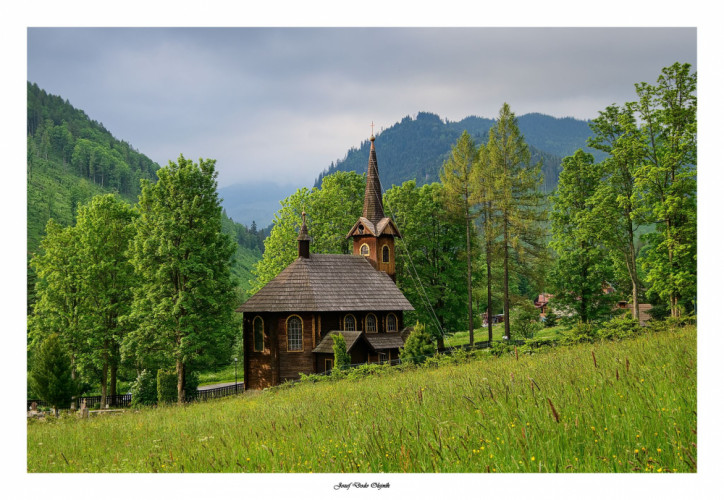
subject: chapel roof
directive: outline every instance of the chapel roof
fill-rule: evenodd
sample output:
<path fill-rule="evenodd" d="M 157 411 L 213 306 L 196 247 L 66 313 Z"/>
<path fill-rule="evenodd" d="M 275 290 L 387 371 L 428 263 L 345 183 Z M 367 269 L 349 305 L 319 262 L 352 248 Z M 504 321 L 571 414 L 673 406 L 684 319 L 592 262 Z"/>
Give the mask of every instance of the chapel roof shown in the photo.
<path fill-rule="evenodd" d="M 311 254 L 309 258 L 298 258 L 237 309 L 238 312 L 269 312 L 350 311 L 410 311 L 414 309 L 387 273 L 376 270 L 365 257 L 359 255 Z"/>

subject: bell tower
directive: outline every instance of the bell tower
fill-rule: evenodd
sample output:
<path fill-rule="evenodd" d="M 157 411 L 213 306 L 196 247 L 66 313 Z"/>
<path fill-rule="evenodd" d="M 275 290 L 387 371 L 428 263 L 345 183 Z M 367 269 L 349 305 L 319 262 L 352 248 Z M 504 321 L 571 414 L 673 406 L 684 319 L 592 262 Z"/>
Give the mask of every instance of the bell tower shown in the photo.
<path fill-rule="evenodd" d="M 353 254 L 365 256 L 378 271 L 385 272 L 395 281 L 395 238 L 402 237 L 392 219 L 385 217 L 382 202 L 382 194 L 375 148 L 375 138 L 373 134 L 370 139 L 371 143 L 362 216 L 357 221 L 347 235 L 347 238 L 353 238 Z"/>

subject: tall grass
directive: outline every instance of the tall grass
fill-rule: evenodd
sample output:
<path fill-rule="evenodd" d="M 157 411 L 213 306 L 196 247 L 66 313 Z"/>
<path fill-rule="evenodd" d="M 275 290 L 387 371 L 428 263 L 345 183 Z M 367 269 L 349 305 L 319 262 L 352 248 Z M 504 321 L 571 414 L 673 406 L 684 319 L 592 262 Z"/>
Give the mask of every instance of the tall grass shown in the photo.
<path fill-rule="evenodd" d="M 696 472 L 696 331 L 690 327 L 619 342 L 580 345 L 532 355 L 507 355 L 452 366 L 394 371 L 357 380 L 302 384 L 213 402 L 145 410 L 82 420 L 71 417 L 28 424 L 28 471 L 33 472 L 146 471 L 193 472 L 590 472 Z"/>

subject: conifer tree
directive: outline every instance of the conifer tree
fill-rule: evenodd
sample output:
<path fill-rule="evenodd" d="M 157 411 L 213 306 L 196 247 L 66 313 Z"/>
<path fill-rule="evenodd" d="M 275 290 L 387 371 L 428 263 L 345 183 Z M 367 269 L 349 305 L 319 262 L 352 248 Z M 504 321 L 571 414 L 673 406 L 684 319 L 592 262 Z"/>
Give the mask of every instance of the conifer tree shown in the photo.
<path fill-rule="evenodd" d="M 467 266 L 466 278 L 467 282 L 468 322 L 470 345 L 474 345 L 474 330 L 472 306 L 472 265 L 473 259 L 472 250 L 474 235 L 475 206 L 477 202 L 477 196 L 474 170 L 477 164 L 476 159 L 476 150 L 472 137 L 465 130 L 452 149 L 449 157 L 445 162 L 440 173 L 440 177 L 443 188 L 443 198 L 448 209 L 453 215 L 464 219 L 466 231 L 466 249 L 465 253 Z"/>
<path fill-rule="evenodd" d="M 75 393 L 76 386 L 71 375 L 71 362 L 57 334 L 51 334 L 42 341 L 33 352 L 32 365 L 29 376 L 31 390 L 42 399 L 53 407 L 56 417 L 59 412 L 59 408 L 69 405 Z"/>
<path fill-rule="evenodd" d="M 517 124 L 517 119 L 507 103 L 503 103 L 495 126 L 491 128 L 486 148 L 492 181 L 490 186 L 496 194 L 498 201 L 494 216 L 500 237 L 503 273 L 503 299 L 505 336 L 510 337 L 510 306 L 512 297 L 510 289 L 511 271 L 515 268 L 518 273 L 533 278 L 538 268 L 538 262 L 545 257 L 542 223 L 546 216 L 542 207 L 543 197 L 539 189 L 542 184 L 540 164 L 531 164 L 531 155 Z"/>

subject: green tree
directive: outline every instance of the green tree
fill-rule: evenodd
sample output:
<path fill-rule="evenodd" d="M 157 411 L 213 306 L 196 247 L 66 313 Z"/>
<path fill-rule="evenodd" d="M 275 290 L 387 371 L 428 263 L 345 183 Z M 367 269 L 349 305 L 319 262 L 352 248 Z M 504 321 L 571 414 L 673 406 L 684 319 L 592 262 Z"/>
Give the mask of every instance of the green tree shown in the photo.
<path fill-rule="evenodd" d="M 486 289 L 486 312 L 488 332 L 488 342 L 492 342 L 493 334 L 493 311 L 492 307 L 493 301 L 493 260 L 495 256 L 496 242 L 500 235 L 498 234 L 499 224 L 496 224 L 496 212 L 498 208 L 498 197 L 495 189 L 496 175 L 496 166 L 490 160 L 486 144 L 481 144 L 478 150 L 476 159 L 478 166 L 474 171 L 474 182 L 478 185 L 479 219 L 482 231 L 483 245 L 483 252 L 485 257 Z"/>
<path fill-rule="evenodd" d="M 418 322 L 406 340 L 404 346 L 401 350 L 400 357 L 403 362 L 409 362 L 415 364 L 420 364 L 428 357 L 432 356 L 435 352 L 434 338 L 426 331 L 425 325 Z"/>
<path fill-rule="evenodd" d="M 197 164 L 180 156 L 176 164 L 172 162 L 158 171 L 159 180 L 155 185 L 145 180 L 139 202 L 135 237 L 130 248 L 131 261 L 139 277 L 139 283 L 134 289 L 134 299 L 130 317 L 137 327 L 128 337 L 127 352 L 142 359 L 148 353 L 157 353 L 175 363 L 177 376 L 177 400 L 180 405 L 185 401 L 185 375 L 189 367 L 201 362 L 212 363 L 217 359 L 226 358 L 238 326 L 234 314 L 236 303 L 234 287 L 229 268 L 234 246 L 229 237 L 221 233 L 221 211 L 216 190 L 215 160 L 200 160 Z"/>
<path fill-rule="evenodd" d="M 477 202 L 476 186 L 474 170 L 476 166 L 476 148 L 470 135 L 465 130 L 452 149 L 449 157 L 445 162 L 440 173 L 440 177 L 443 188 L 444 200 L 449 212 L 455 216 L 464 218 L 465 223 L 466 245 L 465 254 L 467 266 L 466 281 L 467 287 L 468 325 L 470 344 L 474 346 L 474 329 L 472 305 L 472 278 L 473 272 L 472 265 L 473 259 L 472 248 L 474 236 L 474 220 L 476 216 L 474 208 Z"/>
<path fill-rule="evenodd" d="M 71 379 L 76 380 L 83 362 L 88 353 L 88 347 L 82 326 L 83 313 L 87 295 L 87 282 L 83 280 L 83 263 L 76 229 L 72 227 L 63 228 L 50 219 L 46 226 L 46 235 L 41 242 L 40 252 L 31 259 L 31 265 L 36 274 L 36 301 L 33 306 L 33 312 L 29 319 L 29 351 L 35 350 L 41 342 L 51 334 L 57 334 L 65 350 L 70 355 L 71 371 Z"/>
<path fill-rule="evenodd" d="M 510 285 L 513 272 L 530 280 L 534 280 L 540 277 L 541 261 L 545 258 L 544 235 L 542 223 L 547 217 L 542 206 L 543 196 L 540 190 L 542 183 L 540 164 L 531 164 L 531 157 L 529 149 L 517 125 L 517 119 L 507 103 L 503 103 L 495 126 L 491 128 L 486 149 L 489 166 L 488 182 L 497 196 L 497 206 L 492 216 L 500 238 L 499 242 L 502 254 L 504 326 L 506 336 L 510 337 L 510 307 L 512 299 Z"/>
<path fill-rule="evenodd" d="M 610 279 L 612 267 L 608 249 L 603 246 L 600 239 L 606 223 L 595 210 L 597 202 L 595 196 L 601 180 L 601 174 L 591 155 L 579 149 L 574 155 L 564 158 L 557 191 L 552 198 L 551 225 L 552 239 L 550 245 L 557 253 L 557 258 L 550 274 L 550 281 L 554 291 L 556 308 L 574 312 L 581 323 L 610 316 L 612 295 L 604 294 L 604 283 Z"/>
<path fill-rule="evenodd" d="M 636 178 L 636 187 L 643 199 L 644 217 L 656 224 L 657 231 L 646 236 L 650 249 L 643 257 L 642 268 L 648 272 L 649 292 L 669 301 L 670 314 L 675 317 L 681 314 L 682 299 L 694 299 L 696 292 L 696 175 L 697 153 L 697 100 L 696 93 L 697 75 L 690 73 L 691 65 L 677 63 L 663 69 L 656 85 L 642 83 L 635 85 L 639 101 L 631 104 L 632 111 L 638 115 L 641 121 L 640 138 L 643 149 L 643 162 Z"/>
<path fill-rule="evenodd" d="M 332 335 L 334 358 L 334 371 L 337 372 L 348 369 L 351 364 L 351 357 L 347 350 L 346 342 L 341 334 Z"/>
<path fill-rule="evenodd" d="M 443 340 L 444 331 L 455 331 L 465 327 L 465 282 L 459 278 L 465 273 L 465 261 L 457 257 L 466 249 L 464 219 L 446 213 L 442 196 L 442 185 L 438 182 L 417 187 L 414 181 L 407 181 L 401 186 L 394 186 L 384 194 L 385 204 L 403 237 L 396 244 L 396 277 L 398 286 L 415 308 L 412 313 L 405 313 L 406 322 L 411 323 L 415 321 L 439 326 L 436 336 L 439 347 L 444 347 Z"/>
<path fill-rule="evenodd" d="M 120 345 L 130 325 L 119 320 L 129 314 L 132 301 L 132 291 L 136 281 L 133 267 L 127 257 L 127 251 L 134 234 L 133 220 L 135 215 L 133 209 L 114 195 L 95 196 L 88 204 L 80 208 L 75 231 L 78 237 L 78 251 L 83 266 L 79 278 L 83 281 L 86 292 L 82 307 L 84 313 L 81 325 L 90 353 L 88 361 L 100 373 L 101 407 L 105 407 L 109 385 L 111 397 L 116 395 L 117 376 L 120 360 Z"/>
<path fill-rule="evenodd" d="M 638 265 L 638 249 L 636 243 L 636 234 L 641 222 L 640 212 L 642 205 L 642 198 L 635 188 L 635 182 L 642 159 L 642 150 L 640 136 L 631 107 L 620 108 L 616 106 L 610 106 L 591 122 L 591 128 L 595 135 L 589 139 L 588 145 L 605 152 L 609 155 L 598 167 L 601 171 L 601 181 L 598 186 L 592 202 L 592 215 L 600 220 L 600 239 L 610 251 L 611 258 L 617 266 L 624 269 L 631 289 L 633 319 L 639 319 L 639 298 L 641 287 Z"/>
<path fill-rule="evenodd" d="M 75 385 L 71 373 L 71 365 L 70 360 L 57 334 L 51 334 L 42 341 L 34 352 L 32 365 L 29 376 L 31 390 L 42 399 L 53 407 L 56 416 L 58 416 L 58 409 L 70 404 L 72 398 L 75 394 Z"/>
<path fill-rule="evenodd" d="M 302 211 L 306 212 L 309 233 L 312 238 L 311 249 L 312 253 L 347 253 L 350 245 L 345 236 L 361 214 L 365 182 L 365 177 L 353 172 L 338 172 L 323 179 L 321 188 L 301 188 L 281 202 L 281 209 L 275 214 L 272 231 L 264 242 L 264 255 L 251 272 L 254 276 L 250 293 L 254 294 L 297 258 L 297 235 L 302 222 Z"/>

